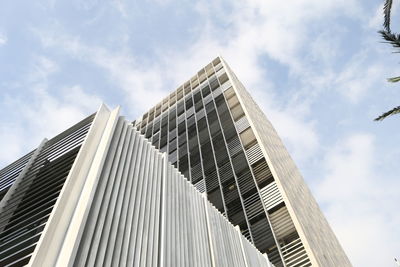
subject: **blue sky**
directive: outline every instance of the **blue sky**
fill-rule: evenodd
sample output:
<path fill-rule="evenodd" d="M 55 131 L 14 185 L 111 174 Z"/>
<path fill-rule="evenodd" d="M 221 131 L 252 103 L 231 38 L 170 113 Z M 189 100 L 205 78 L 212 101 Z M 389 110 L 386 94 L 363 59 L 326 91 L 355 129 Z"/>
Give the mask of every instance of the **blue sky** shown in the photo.
<path fill-rule="evenodd" d="M 400 74 L 399 55 L 393 54 L 390 46 L 382 43 L 377 33 L 380 28 L 382 1 L 326 0 L 258 1 L 176 1 L 164 0 L 142 1 L 56 0 L 28 1 L 0 1 L 0 168 L 37 146 L 43 137 L 51 137 L 96 110 L 102 101 L 112 107 L 121 104 L 123 113 L 132 120 L 139 116 L 190 77 L 219 54 L 222 55 L 263 109 L 278 131 L 318 201 L 354 266 L 395 266 L 393 257 L 400 257 L 400 165 L 399 132 L 400 115 L 378 123 L 371 120 L 383 112 L 400 104 L 400 84 L 388 84 L 385 79 Z"/>

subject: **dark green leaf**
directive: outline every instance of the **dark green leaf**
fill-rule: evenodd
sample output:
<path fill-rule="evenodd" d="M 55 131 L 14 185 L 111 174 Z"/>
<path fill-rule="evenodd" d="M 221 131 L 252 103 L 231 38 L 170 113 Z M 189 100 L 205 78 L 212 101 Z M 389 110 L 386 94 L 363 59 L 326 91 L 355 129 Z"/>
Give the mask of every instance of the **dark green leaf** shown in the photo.
<path fill-rule="evenodd" d="M 377 121 L 381 121 L 389 116 L 394 115 L 400 113 L 400 106 L 396 107 L 391 110 L 384 113 L 378 117 L 373 120 Z"/>
<path fill-rule="evenodd" d="M 400 80 L 400 76 L 396 77 L 394 77 L 386 79 L 390 82 L 394 82 L 392 83 L 399 82 Z"/>
<path fill-rule="evenodd" d="M 390 32 L 391 31 L 390 28 L 391 12 L 392 4 L 392 0 L 386 0 L 384 6 L 383 10 L 384 16 L 384 21 L 383 25 L 386 30 L 386 31 Z"/>

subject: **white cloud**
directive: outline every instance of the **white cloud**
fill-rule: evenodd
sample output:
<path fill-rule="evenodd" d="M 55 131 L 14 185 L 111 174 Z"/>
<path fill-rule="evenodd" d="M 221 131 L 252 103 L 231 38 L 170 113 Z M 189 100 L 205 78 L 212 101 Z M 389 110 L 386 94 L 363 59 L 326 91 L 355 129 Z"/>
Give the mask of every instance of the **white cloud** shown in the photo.
<path fill-rule="evenodd" d="M 301 118 L 297 118 L 295 114 L 285 110 L 286 111 L 272 111 L 266 114 L 275 122 L 280 122 L 275 124 L 276 129 L 279 135 L 284 141 L 296 163 L 301 164 L 314 157 L 317 153 L 320 147 L 319 139 L 315 127 L 312 122 L 306 122 Z"/>
<path fill-rule="evenodd" d="M 0 170 L 4 164 L 8 164 L 14 161 L 20 157 L 23 153 L 27 153 L 26 148 L 22 143 L 21 145 L 21 140 L 23 140 L 23 128 L 21 128 L 21 125 L 14 123 L 5 123 L 5 122 L 1 124 L 0 131 L 0 146 L 2 151 L 7 153 L 0 153 Z M 3 113 L 4 115 L 8 113 Z"/>
<path fill-rule="evenodd" d="M 322 202 L 327 217 L 348 255 L 355 266 L 391 266 L 394 257 L 398 252 L 399 246 L 398 239 L 400 232 L 397 224 L 400 220 L 400 214 L 396 212 L 397 208 L 398 190 L 400 182 L 389 183 L 386 179 L 384 183 L 378 178 L 382 175 L 377 170 L 380 158 L 375 147 L 374 137 L 369 134 L 360 133 L 351 135 L 340 141 L 327 152 L 325 160 L 325 174 L 320 185 L 316 189 L 316 197 Z"/>
<path fill-rule="evenodd" d="M 8 38 L 7 37 L 4 33 L 0 33 L 0 46 L 3 45 L 4 45 L 8 42 Z"/>
<path fill-rule="evenodd" d="M 101 105 L 101 100 L 96 96 L 86 93 L 80 86 L 76 85 L 71 87 L 57 88 L 51 92 L 48 87 L 51 75 L 57 72 L 60 68 L 54 62 L 47 58 L 42 56 L 36 56 L 32 65 L 30 74 L 18 86 L 29 88 L 28 97 L 23 95 L 3 95 L 0 103 L 3 113 L 9 115 L 2 118 L 1 124 L 3 128 L 0 135 L 0 147 L 5 148 L 6 153 L 0 153 L 0 165 L 4 165 L 13 161 L 38 145 L 44 137 L 50 138 L 94 112 Z"/>
<path fill-rule="evenodd" d="M 382 77 L 384 77 L 384 67 L 372 63 L 369 67 L 365 65 L 366 61 L 358 62 L 355 60 L 346 68 L 339 75 L 336 80 L 337 90 L 348 100 L 353 103 L 359 103 L 369 90 L 375 86 L 382 81 Z"/>
<path fill-rule="evenodd" d="M 371 18 L 368 23 L 368 26 L 373 29 L 378 30 L 376 29 L 381 29 L 383 21 L 383 1 L 378 7 L 375 12 L 375 13 Z"/>
<path fill-rule="evenodd" d="M 34 64 L 33 64 L 31 73 L 29 78 L 33 80 L 46 80 L 48 76 L 57 72 L 59 69 L 58 65 L 55 62 L 48 58 L 43 56 L 36 56 L 34 59 Z"/>
<path fill-rule="evenodd" d="M 61 48 L 75 57 L 86 62 L 92 63 L 105 70 L 109 77 L 118 87 L 112 90 L 122 90 L 125 94 L 126 98 L 123 100 L 131 114 L 136 110 L 145 110 L 154 105 L 164 97 L 168 93 L 162 90 L 162 81 L 163 83 L 162 71 L 156 66 L 141 66 L 139 62 L 130 54 L 125 51 L 110 51 L 105 48 L 87 45 L 78 39 L 67 35 L 58 34 L 57 36 L 47 35 L 42 33 L 41 36 L 42 41 L 45 46 Z"/>
<path fill-rule="evenodd" d="M 123 2 L 123 0 L 114 0 L 111 2 L 115 9 L 119 12 L 122 17 L 127 18 L 128 16 L 128 14 L 125 6 Z"/>
<path fill-rule="evenodd" d="M 340 39 L 343 34 L 345 30 L 338 27 L 332 27 L 324 30 L 320 33 L 315 36 L 310 44 L 310 53 L 312 58 L 314 62 L 318 62 L 323 64 L 329 66 L 334 63 L 340 51 L 339 47 L 340 45 Z"/>

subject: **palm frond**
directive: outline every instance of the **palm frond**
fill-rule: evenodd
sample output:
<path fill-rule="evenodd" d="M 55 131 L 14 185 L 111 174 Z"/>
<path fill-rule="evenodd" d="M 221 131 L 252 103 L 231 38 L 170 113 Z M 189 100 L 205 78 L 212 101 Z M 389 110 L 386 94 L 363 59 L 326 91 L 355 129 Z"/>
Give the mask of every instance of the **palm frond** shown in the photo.
<path fill-rule="evenodd" d="M 384 40 L 385 40 L 389 43 L 395 48 L 396 48 L 400 49 L 400 34 L 390 33 L 392 32 L 386 31 L 381 30 L 379 32 Z"/>
<path fill-rule="evenodd" d="M 394 108 L 393 109 L 388 111 L 384 113 L 378 117 L 373 120 L 377 121 L 381 121 L 389 116 L 394 115 L 400 113 L 400 106 Z"/>
<path fill-rule="evenodd" d="M 383 30 L 379 31 L 382 37 L 386 42 L 391 44 L 395 49 L 399 51 L 394 51 L 396 52 L 400 52 L 400 38 L 400 34 L 392 33 L 390 28 L 391 20 L 391 10 L 393 2 L 393 0 L 385 0 L 383 11 L 384 15 Z M 384 113 L 378 117 L 373 120 L 377 121 L 381 121 L 388 117 L 389 116 L 400 113 L 400 106 L 398 106 Z M 390 82 L 399 82 L 400 80 L 400 76 L 396 77 L 394 77 L 386 79 Z"/>
<path fill-rule="evenodd" d="M 383 9 L 384 17 L 384 21 L 383 25 L 386 31 L 390 32 L 391 31 L 390 28 L 391 12 L 392 4 L 392 0 L 386 0 Z"/>
<path fill-rule="evenodd" d="M 394 77 L 386 79 L 388 80 L 388 82 L 396 83 L 394 82 L 399 82 L 400 80 L 400 76 L 396 77 Z"/>

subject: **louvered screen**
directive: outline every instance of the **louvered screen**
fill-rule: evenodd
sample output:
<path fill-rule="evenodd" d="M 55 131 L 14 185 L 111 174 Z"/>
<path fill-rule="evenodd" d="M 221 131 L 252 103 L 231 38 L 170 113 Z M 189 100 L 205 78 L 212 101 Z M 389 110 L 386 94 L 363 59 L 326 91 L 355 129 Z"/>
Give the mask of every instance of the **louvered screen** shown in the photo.
<path fill-rule="evenodd" d="M 283 258 L 287 267 L 305 267 L 312 266 L 310 261 L 307 255 L 304 247 L 299 237 L 289 243 L 281 247 Z"/>
<path fill-rule="evenodd" d="M 0 202 L 4 196 L 12 185 L 16 179 L 28 162 L 33 154 L 35 150 L 31 152 L 22 157 L 16 161 L 0 170 Z"/>
<path fill-rule="evenodd" d="M 205 178 L 206 182 L 207 191 L 209 192 L 219 187 L 219 185 L 218 176 L 216 171 L 214 168 L 214 170 L 206 174 L 205 173 L 206 179 Z"/>
<path fill-rule="evenodd" d="M 251 147 L 247 150 L 246 149 L 246 154 L 250 165 L 251 165 L 263 158 L 263 154 L 260 147 L 258 143 L 257 143 Z"/>
<path fill-rule="evenodd" d="M 243 131 L 249 127 L 250 127 L 250 125 L 246 117 L 245 116 L 239 119 L 239 120 L 235 122 L 236 128 L 238 132 L 239 133 L 243 132 Z"/>
<path fill-rule="evenodd" d="M 231 158 L 232 157 L 237 154 L 242 150 L 241 144 L 239 139 L 238 136 L 235 136 L 226 143 L 228 143 L 228 147 Z"/>
<path fill-rule="evenodd" d="M 268 258 L 270 262 L 275 266 L 273 267 L 283 267 L 283 265 L 282 260 L 277 247 L 275 246 L 268 250 L 267 252 Z"/>
<path fill-rule="evenodd" d="M 241 231 L 242 235 L 248 240 L 251 242 L 251 237 L 249 229 L 244 229 L 242 230 Z"/>
<path fill-rule="evenodd" d="M 202 172 L 201 165 L 200 163 L 195 165 L 191 168 L 191 171 L 192 183 L 197 183 L 201 178 L 202 180 Z"/>
<path fill-rule="evenodd" d="M 230 162 L 228 161 L 219 168 L 219 172 L 220 178 L 222 184 L 231 179 L 234 177 L 233 174 L 232 168 Z"/>
<path fill-rule="evenodd" d="M 254 180 L 249 169 L 247 167 L 247 169 L 237 176 L 237 179 L 242 196 L 245 196 L 248 192 L 252 191 L 256 191 L 256 188 Z"/>
<path fill-rule="evenodd" d="M 267 210 L 271 210 L 273 208 L 277 205 L 283 202 L 282 196 L 278 189 L 275 181 L 266 186 L 260 190 L 260 194 Z"/>
<path fill-rule="evenodd" d="M 232 179 L 223 184 L 223 191 L 225 203 L 227 203 L 227 205 L 232 202 L 238 199 L 239 199 L 239 194 L 234 179 Z"/>
<path fill-rule="evenodd" d="M 196 189 L 202 193 L 206 192 L 205 191 L 205 184 L 204 179 L 203 179 L 199 181 L 195 184 L 194 185 Z"/>
<path fill-rule="evenodd" d="M 266 267 L 271 266 L 262 254 L 249 243 L 242 243 L 242 237 L 237 229 L 231 224 L 205 199 L 205 195 L 200 195 L 191 184 L 170 165 L 163 161 L 163 157 L 131 129 L 128 128 L 126 135 L 117 135 L 113 137 L 113 142 L 120 142 L 122 152 L 117 152 L 113 149 L 107 153 L 107 162 L 114 162 L 107 168 L 103 168 L 85 224 L 77 251 L 77 255 L 73 259 L 73 266 L 162 266 L 185 267 L 232 266 Z M 258 262 L 249 261 L 249 255 Z"/>
<path fill-rule="evenodd" d="M 262 203 L 260 198 L 258 192 L 255 192 L 254 194 L 244 200 L 244 204 L 248 220 L 251 220 L 257 216 L 264 213 L 264 211 Z"/>
<path fill-rule="evenodd" d="M 2 210 L 0 216 L 0 266 L 22 266 L 28 263 L 47 221 L 62 188 L 65 180 L 73 163 L 81 145 L 85 138 L 91 124 L 93 115 L 78 124 L 50 140 L 45 144 L 35 160 L 10 197 L 7 204 Z"/>

